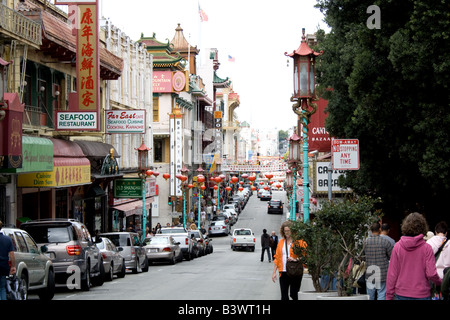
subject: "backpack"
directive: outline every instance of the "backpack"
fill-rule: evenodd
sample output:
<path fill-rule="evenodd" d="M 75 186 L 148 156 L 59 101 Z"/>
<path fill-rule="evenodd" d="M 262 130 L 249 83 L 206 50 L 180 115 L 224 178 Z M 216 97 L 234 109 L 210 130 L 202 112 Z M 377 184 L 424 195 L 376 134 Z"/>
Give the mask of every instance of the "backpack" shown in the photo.
<path fill-rule="evenodd" d="M 24 300 L 24 292 L 22 282 L 15 274 L 11 275 L 6 278 L 6 284 L 7 300 Z"/>

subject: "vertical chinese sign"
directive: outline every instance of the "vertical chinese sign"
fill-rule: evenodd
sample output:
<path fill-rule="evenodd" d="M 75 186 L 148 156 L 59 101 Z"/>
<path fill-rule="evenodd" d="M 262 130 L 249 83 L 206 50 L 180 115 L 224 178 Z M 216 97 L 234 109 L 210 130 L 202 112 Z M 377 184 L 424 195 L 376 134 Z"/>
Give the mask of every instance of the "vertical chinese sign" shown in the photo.
<path fill-rule="evenodd" d="M 69 103 L 69 112 L 62 112 L 58 113 L 57 122 L 57 130 L 85 130 L 100 131 L 99 113 L 100 107 L 100 78 L 99 43 L 98 6 L 98 0 L 55 0 L 55 5 L 69 5 L 70 10 L 75 9 L 73 24 L 77 38 L 76 66 L 77 72 L 77 99 L 76 103 Z"/>
<path fill-rule="evenodd" d="M 177 174 L 181 174 L 181 170 L 183 161 L 183 134 L 182 121 L 183 115 L 178 113 L 171 113 L 170 116 L 170 189 L 170 196 L 182 196 L 181 181 L 175 178 Z"/>

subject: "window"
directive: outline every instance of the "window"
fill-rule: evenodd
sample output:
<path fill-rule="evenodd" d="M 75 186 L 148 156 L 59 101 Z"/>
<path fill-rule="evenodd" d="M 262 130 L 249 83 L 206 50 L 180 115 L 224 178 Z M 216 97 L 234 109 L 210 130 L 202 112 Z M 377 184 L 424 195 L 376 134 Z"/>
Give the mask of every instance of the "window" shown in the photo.
<path fill-rule="evenodd" d="M 159 98 L 157 97 L 153 97 L 153 122 L 159 122 Z"/>
<path fill-rule="evenodd" d="M 15 247 L 15 251 L 18 252 L 28 252 L 27 248 L 26 243 L 22 235 L 23 234 L 19 232 L 15 232 L 15 237 L 17 240 L 16 246 Z"/>
<path fill-rule="evenodd" d="M 24 233 L 22 234 L 25 239 L 26 243 L 28 247 L 28 252 L 31 253 L 38 254 L 39 252 L 39 250 L 35 242 L 34 241 L 28 234 Z"/>

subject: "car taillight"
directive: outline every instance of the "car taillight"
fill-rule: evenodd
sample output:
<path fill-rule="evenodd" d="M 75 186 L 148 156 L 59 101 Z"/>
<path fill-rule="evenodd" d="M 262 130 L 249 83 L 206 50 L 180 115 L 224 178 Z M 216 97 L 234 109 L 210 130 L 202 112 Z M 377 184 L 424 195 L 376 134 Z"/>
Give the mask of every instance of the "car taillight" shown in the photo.
<path fill-rule="evenodd" d="M 281 208 L 283 208 L 282 204 L 280 207 Z"/>
<path fill-rule="evenodd" d="M 164 247 L 162 251 L 166 252 L 170 252 L 172 250 L 168 247 L 165 247 L 165 249 Z"/>
<path fill-rule="evenodd" d="M 185 238 L 185 244 L 188 245 L 189 243 L 189 239 L 187 238 Z"/>
<path fill-rule="evenodd" d="M 256 242 L 256 238 L 253 238 L 253 242 Z"/>
<path fill-rule="evenodd" d="M 236 242 L 236 238 L 233 238 L 233 242 Z"/>
<path fill-rule="evenodd" d="M 135 255 L 135 249 L 132 245 L 131 250 L 131 255 Z"/>
<path fill-rule="evenodd" d="M 66 246 L 66 250 L 69 255 L 80 255 L 81 253 L 81 246 L 77 245 L 69 245 L 71 246 Z"/>
<path fill-rule="evenodd" d="M 201 238 L 200 243 L 203 244 L 203 239 L 202 240 Z"/>
<path fill-rule="evenodd" d="M 103 258 L 103 259 L 107 259 L 107 258 L 106 254 L 102 252 L 101 254 Z"/>
<path fill-rule="evenodd" d="M 226 229 L 226 227 L 224 226 L 222 226 L 222 229 Z"/>

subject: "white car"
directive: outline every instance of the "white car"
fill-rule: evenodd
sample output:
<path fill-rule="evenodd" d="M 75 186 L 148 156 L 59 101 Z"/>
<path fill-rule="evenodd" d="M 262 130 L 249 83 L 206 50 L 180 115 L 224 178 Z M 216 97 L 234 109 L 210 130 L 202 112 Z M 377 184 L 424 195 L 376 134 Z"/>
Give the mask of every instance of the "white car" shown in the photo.
<path fill-rule="evenodd" d="M 240 228 L 234 229 L 230 242 L 231 248 L 234 252 L 237 248 L 246 248 L 253 252 L 255 250 L 256 240 L 254 234 L 250 228 Z"/>
<path fill-rule="evenodd" d="M 237 220 L 237 214 L 236 216 L 234 211 L 234 213 L 228 209 L 226 209 L 220 213 L 228 218 L 227 219 L 230 221 L 230 226 L 235 224 Z"/>

